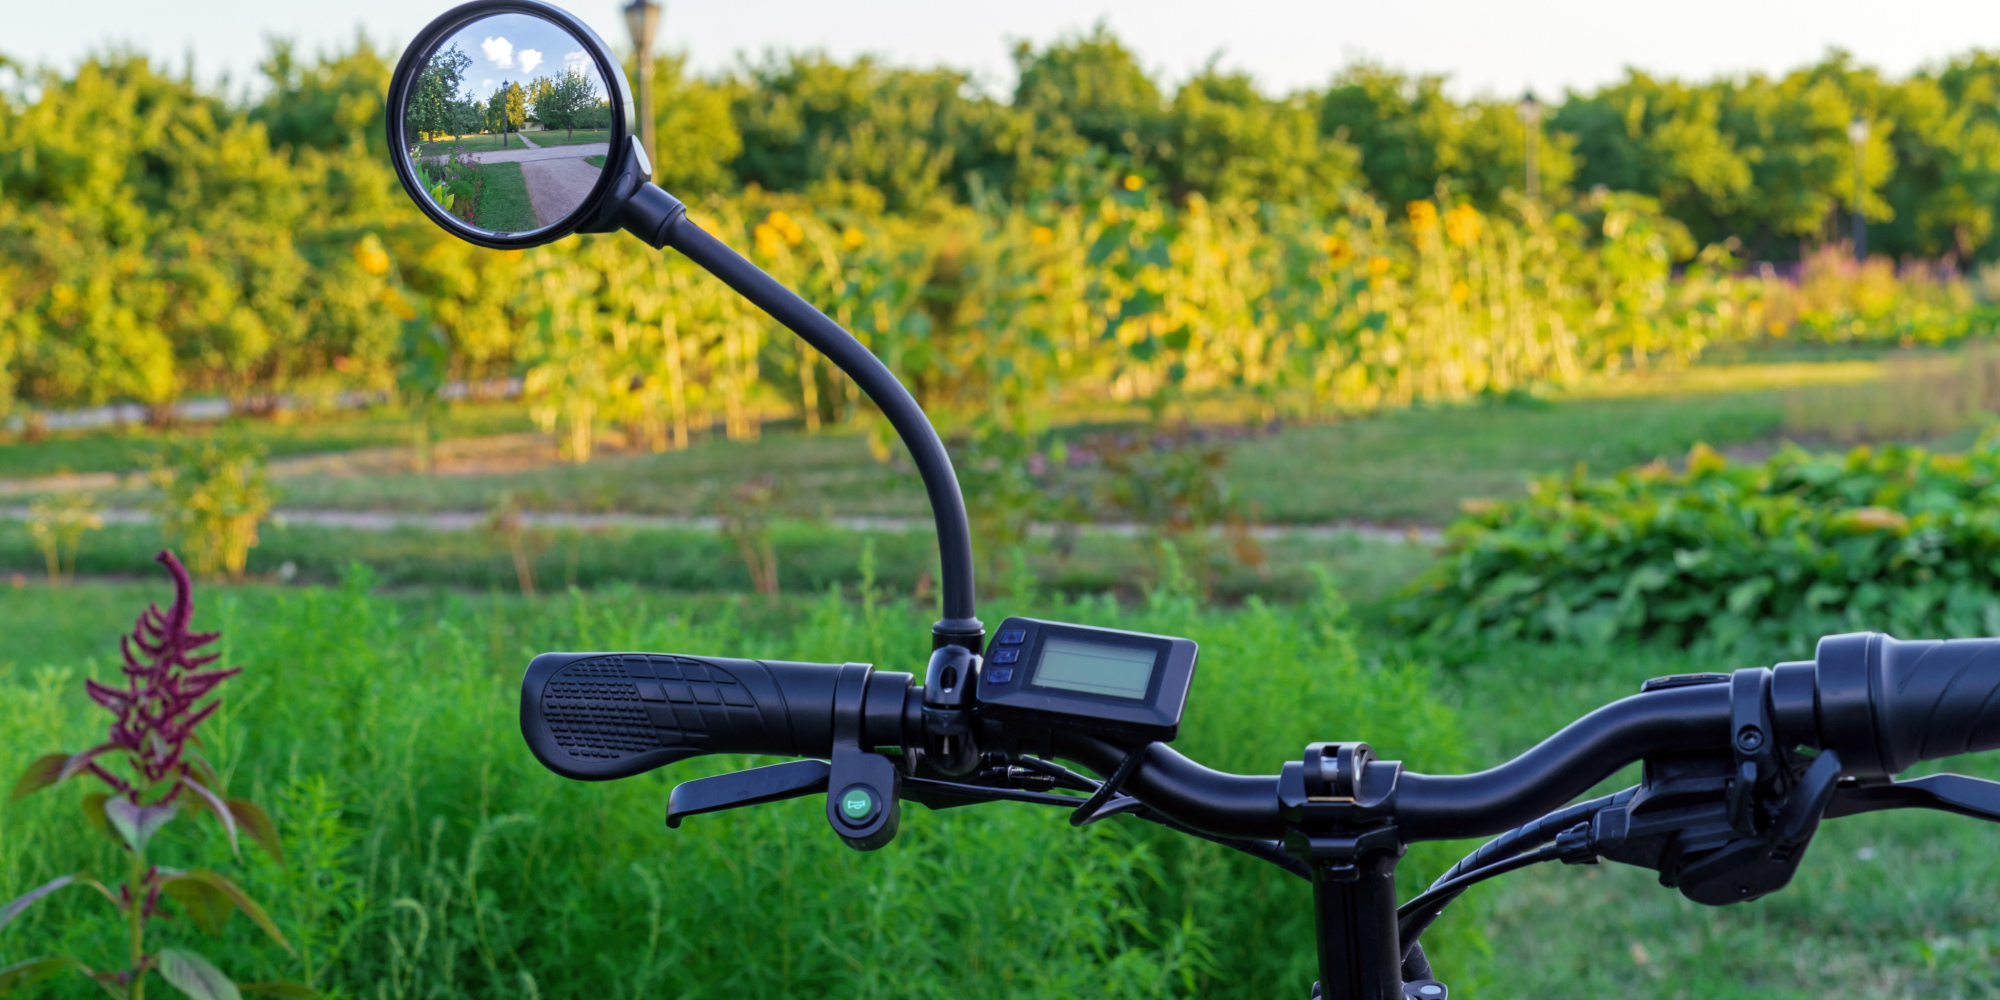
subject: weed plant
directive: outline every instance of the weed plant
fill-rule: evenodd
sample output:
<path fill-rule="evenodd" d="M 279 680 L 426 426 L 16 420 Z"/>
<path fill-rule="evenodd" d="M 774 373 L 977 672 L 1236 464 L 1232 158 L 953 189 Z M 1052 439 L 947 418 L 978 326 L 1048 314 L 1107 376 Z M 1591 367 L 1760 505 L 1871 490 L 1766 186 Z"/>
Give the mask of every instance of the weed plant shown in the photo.
<path fill-rule="evenodd" d="M 234 786 L 272 805 L 289 865 L 231 857 L 222 834 L 199 828 L 170 831 L 174 850 L 225 872 L 264 902 L 298 957 L 266 945 L 241 921 L 208 954 L 246 978 L 295 979 L 337 997 L 730 997 L 817 994 L 847 997 L 1244 997 L 1303 995 L 1313 975 L 1307 886 L 1292 877 L 1214 846 L 1129 822 L 1072 830 L 1057 811 L 1010 803 L 907 815 L 899 842 L 875 854 L 850 851 L 828 832 L 819 802 L 803 800 L 699 818 L 668 832 L 659 819 L 674 782 L 759 761 L 707 758 L 618 783 L 576 783 L 546 773 L 522 747 L 516 719 L 519 671 L 533 653 L 548 649 L 647 649 L 875 662 L 881 669 L 919 669 L 930 610 L 864 592 L 788 601 L 663 597 L 630 589 L 538 599 L 372 595 L 365 570 L 335 589 L 232 588 L 208 606 L 227 639 L 226 659 L 254 668 L 207 729 L 212 757 Z M 1009 610 L 1194 636 L 1203 648 L 1180 748 L 1219 768 L 1268 773 L 1314 738 L 1364 739 L 1426 771 L 1465 767 L 1463 736 L 1424 667 L 1363 664 L 1338 600 L 1328 594 L 1295 609 L 1253 603 L 1234 614 L 1199 608 L 1182 579 L 1140 603 L 1018 596 Z M 79 662 L 18 661 L 0 674 L 0 774 L 20 771 L 33 748 L 78 743 L 94 721 L 80 694 L 83 677 L 107 673 L 115 618 L 94 624 L 105 651 Z M 60 788 L 0 812 L 0 897 L 20 892 L 63 872 L 111 864 L 113 847 L 68 834 L 74 791 Z M 105 935 L 97 910 L 58 896 L 0 934 L 0 959 L 91 947 Z M 1426 938 L 1441 963 L 1471 962 L 1477 955 L 1467 911 Z M 8 621 L 39 620 L 57 607 L 47 591 L 14 591 L 3 597 Z M 1404 863 L 1408 890 L 1451 860 L 1444 849 L 1420 848 Z M 91 584 L 62 594 L 71 623 L 102 589 L 129 603 L 133 588 Z M 195 932 L 167 924 L 162 941 Z"/>

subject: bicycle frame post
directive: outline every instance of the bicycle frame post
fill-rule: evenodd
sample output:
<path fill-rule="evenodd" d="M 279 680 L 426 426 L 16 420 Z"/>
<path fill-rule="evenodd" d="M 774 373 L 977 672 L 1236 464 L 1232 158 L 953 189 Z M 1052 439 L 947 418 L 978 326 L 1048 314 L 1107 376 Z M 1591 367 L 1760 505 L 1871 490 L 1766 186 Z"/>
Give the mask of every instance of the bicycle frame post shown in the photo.
<path fill-rule="evenodd" d="M 1290 830 L 1284 840 L 1287 852 L 1309 863 L 1312 872 L 1316 938 L 1320 979 L 1320 1000 L 1403 1000 L 1402 953 L 1397 916 L 1395 869 L 1406 847 L 1391 818 L 1400 763 L 1374 760 L 1366 743 L 1308 745 L 1303 760 L 1286 764 L 1279 783 L 1279 798 Z"/>
<path fill-rule="evenodd" d="M 1345 837 L 1309 837 L 1313 880 L 1314 903 L 1321 1000 L 1402 1000 L 1401 953 L 1396 914 L 1395 867 L 1402 851 L 1400 843 L 1386 850 L 1375 844 L 1364 847 Z"/>

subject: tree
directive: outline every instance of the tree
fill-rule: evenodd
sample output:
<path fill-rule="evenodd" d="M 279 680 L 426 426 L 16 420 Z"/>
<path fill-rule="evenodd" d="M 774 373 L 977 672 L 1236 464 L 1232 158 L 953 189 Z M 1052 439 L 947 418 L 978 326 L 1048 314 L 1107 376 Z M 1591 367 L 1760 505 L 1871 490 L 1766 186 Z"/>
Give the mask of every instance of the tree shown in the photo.
<path fill-rule="evenodd" d="M 1525 181 L 1526 131 L 1512 102 L 1476 101 L 1461 105 L 1444 93 L 1444 75 L 1412 76 L 1374 64 L 1360 63 L 1342 72 L 1319 100 L 1321 131 L 1358 148 L 1362 170 L 1372 191 L 1392 206 L 1430 197 L 1442 179 L 1452 190 L 1489 209 L 1498 205 L 1503 190 L 1520 190 Z M 1544 190 L 1557 191 L 1569 182 L 1573 168 L 1568 148 L 1575 141 L 1564 135 L 1552 135 L 1538 145 L 1537 167 Z"/>
<path fill-rule="evenodd" d="M 1095 146 L 1145 159 L 1161 144 L 1166 123 L 1162 95 L 1157 83 L 1146 73 L 1133 52 L 1124 46 L 1101 21 L 1088 35 L 1070 38 L 1036 52 L 1024 42 L 1016 46 L 1013 56 L 1019 74 L 1013 106 L 1032 115 L 1037 131 L 1071 131 Z"/>
<path fill-rule="evenodd" d="M 1171 153 L 1162 163 L 1177 198 L 1198 191 L 1211 198 L 1244 198 L 1289 203 L 1310 202 L 1332 206 L 1358 178 L 1358 157 L 1351 145 L 1321 134 L 1315 112 L 1301 99 L 1272 100 L 1257 91 L 1247 74 L 1218 72 L 1212 65 L 1180 87 L 1169 110 Z"/>
<path fill-rule="evenodd" d="M 534 116 L 548 129 L 563 129 L 572 136 L 577 127 L 591 127 L 599 103 L 594 82 L 581 68 L 571 67 L 551 81 L 546 77 L 536 81 L 537 86 L 531 87 Z"/>
<path fill-rule="evenodd" d="M 465 72 L 472 64 L 472 58 L 454 45 L 434 54 L 414 85 L 406 109 L 405 129 L 406 141 L 414 144 L 425 136 L 452 134 L 464 123 L 464 111 L 455 106 L 465 101 L 459 96 Z M 273 67 L 282 73 L 284 67 L 281 63 Z"/>
<path fill-rule="evenodd" d="M 487 128 L 501 135 L 503 148 L 507 145 L 506 134 L 511 131 L 518 131 L 526 122 L 526 102 L 523 88 L 517 83 L 503 81 L 485 103 L 484 121 Z"/>

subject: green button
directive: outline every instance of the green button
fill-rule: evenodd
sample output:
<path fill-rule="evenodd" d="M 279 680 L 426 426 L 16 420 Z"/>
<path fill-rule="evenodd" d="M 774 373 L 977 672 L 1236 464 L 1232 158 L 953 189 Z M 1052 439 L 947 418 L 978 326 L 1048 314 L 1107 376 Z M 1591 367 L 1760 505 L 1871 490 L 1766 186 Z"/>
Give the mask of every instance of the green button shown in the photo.
<path fill-rule="evenodd" d="M 857 787 L 848 790 L 842 797 L 840 804 L 841 811 L 847 818 L 857 821 L 863 820 L 873 812 L 875 807 L 874 800 L 868 789 Z"/>

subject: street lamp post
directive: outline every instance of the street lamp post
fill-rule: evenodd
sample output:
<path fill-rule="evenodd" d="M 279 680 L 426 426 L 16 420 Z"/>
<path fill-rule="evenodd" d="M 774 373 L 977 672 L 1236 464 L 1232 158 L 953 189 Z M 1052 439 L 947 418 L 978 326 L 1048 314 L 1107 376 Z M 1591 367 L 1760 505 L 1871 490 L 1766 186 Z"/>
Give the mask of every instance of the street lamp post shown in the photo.
<path fill-rule="evenodd" d="M 1870 132 L 1870 126 L 1866 119 L 1857 115 L 1848 127 L 1848 135 L 1853 145 L 1853 177 L 1851 201 L 1851 219 L 1853 251 L 1856 261 L 1865 261 L 1867 256 L 1866 227 L 1863 211 L 1864 175 L 1864 148 Z"/>
<path fill-rule="evenodd" d="M 1530 90 L 1518 101 L 1517 112 L 1524 125 L 1525 139 L 1525 188 L 1527 196 L 1531 201 L 1539 199 L 1539 185 L 1537 155 L 1537 143 L 1541 105 Z"/>
<path fill-rule="evenodd" d="M 640 140 L 649 162 L 656 164 L 655 131 L 652 87 L 653 65 L 651 49 L 662 6 L 653 0 L 633 0 L 623 10 L 634 47 L 638 76 L 638 114 L 640 129 Z"/>

